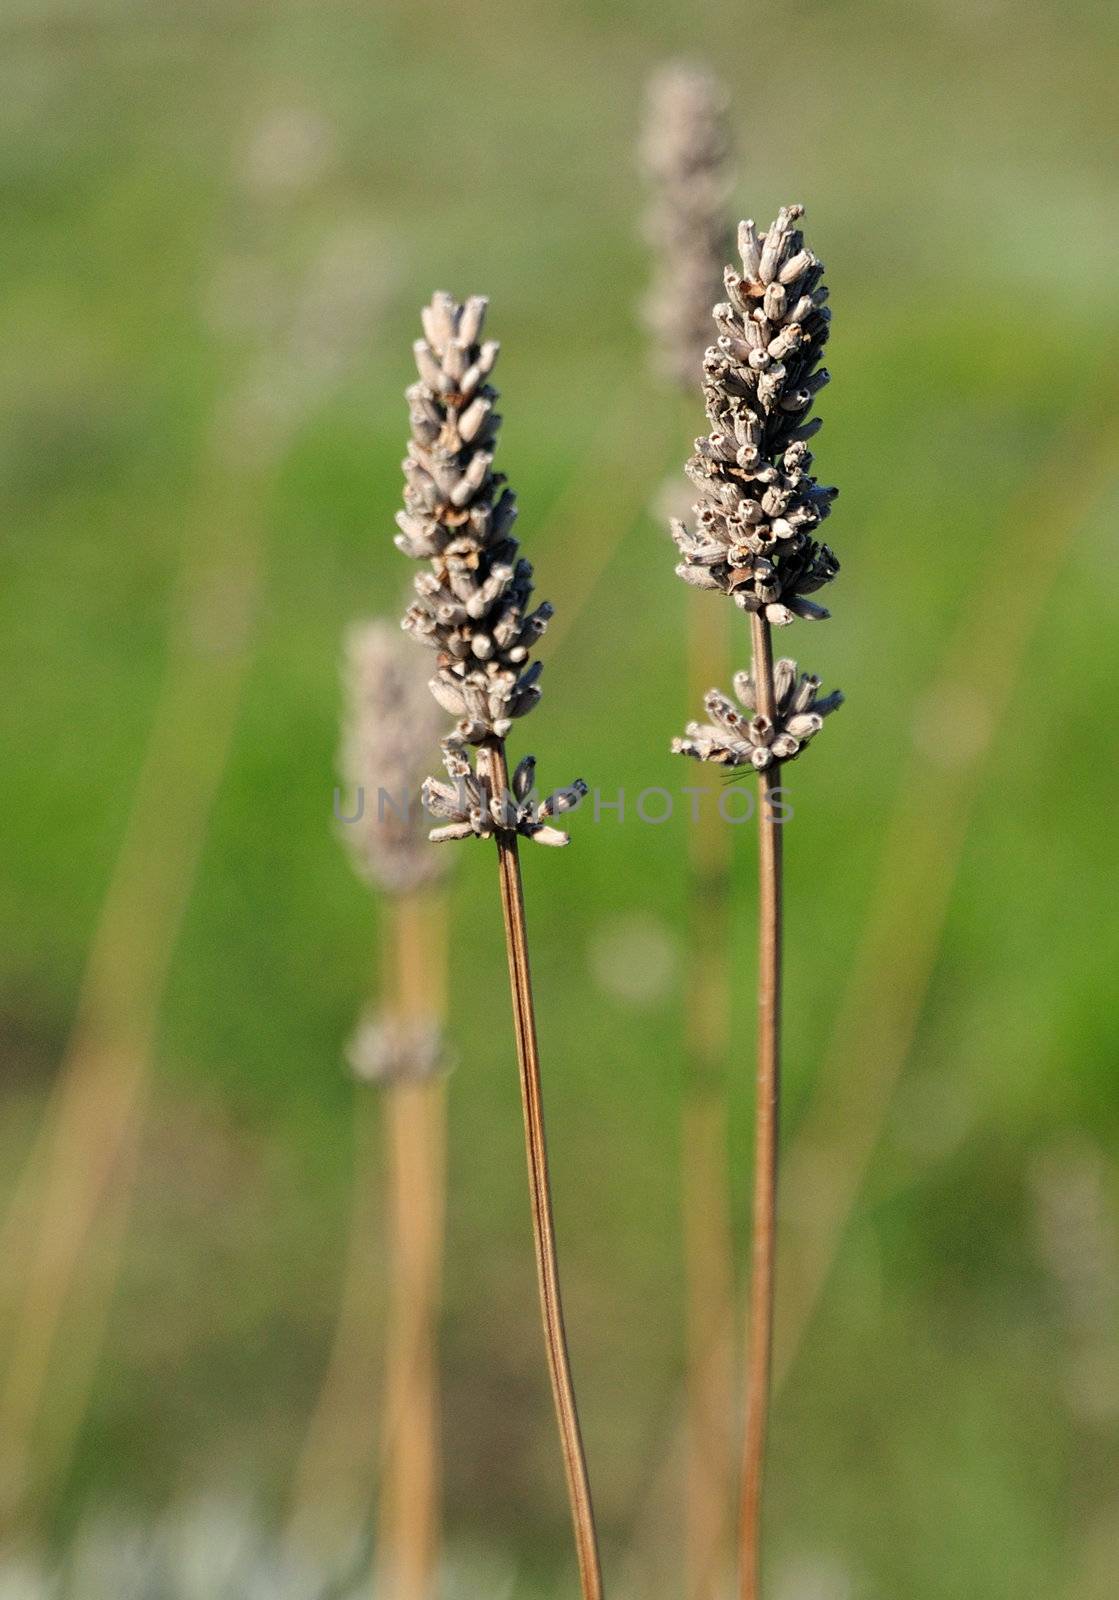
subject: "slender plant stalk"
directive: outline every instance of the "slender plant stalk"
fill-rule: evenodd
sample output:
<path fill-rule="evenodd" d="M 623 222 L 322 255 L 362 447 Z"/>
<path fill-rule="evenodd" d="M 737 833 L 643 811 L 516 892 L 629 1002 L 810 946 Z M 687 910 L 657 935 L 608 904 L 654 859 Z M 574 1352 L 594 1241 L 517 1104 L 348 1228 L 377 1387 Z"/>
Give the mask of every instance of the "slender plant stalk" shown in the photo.
<path fill-rule="evenodd" d="M 795 660 L 773 658 L 771 627 L 826 618 L 829 613 L 810 597 L 836 576 L 839 561 L 815 536 L 837 492 L 817 483 L 807 442 L 821 424 L 809 415 L 815 395 L 829 380 L 819 361 L 830 323 L 820 261 L 806 248 L 798 222 L 804 208 L 784 207 L 768 231 L 759 236 L 751 219 L 740 223 L 737 241 L 741 264 L 725 268 L 726 296 L 712 311 L 719 337 L 703 354 L 703 390 L 710 433 L 699 440 L 686 469 L 699 490 L 692 526 L 675 519 L 671 532 L 682 559 L 676 573 L 698 590 L 724 593 L 750 617 L 753 665 L 732 680 L 737 704 L 717 688 L 703 696 L 708 723 L 691 722 L 672 750 L 696 760 L 759 774 L 759 943 L 754 1202 L 746 1379 L 746 1418 L 739 1526 L 739 1575 L 742 1600 L 758 1600 L 760 1589 L 760 1535 L 773 1344 L 780 1060 L 782 818 L 775 803 L 779 769 L 797 757 L 843 700 L 838 692 L 819 698 L 820 679 L 797 671 Z"/>
<path fill-rule="evenodd" d="M 384 1470 L 379 1510 L 378 1592 L 397 1600 L 431 1600 L 438 1562 L 440 1499 L 437 1334 L 444 1239 L 446 1089 L 441 1076 L 390 1084 L 385 1093 L 386 1188 L 391 1256 L 390 1321 L 386 1353 Z M 419 890 L 396 898 L 392 905 L 392 1007 L 402 1023 L 425 1024 L 444 1010 L 444 963 L 434 958 L 445 921 L 441 895 Z"/>
<path fill-rule="evenodd" d="M 739 1530 L 741 1590 L 744 1600 L 756 1600 L 760 1590 L 760 1532 L 771 1381 L 775 1279 L 780 1079 L 782 916 L 782 827 L 774 813 L 771 792 L 779 786 L 778 769 L 771 766 L 759 773 L 759 935 L 754 1199 L 746 1383 L 746 1415 Z M 750 618 L 759 714 L 776 719 L 770 626 L 757 613 Z"/>
<path fill-rule="evenodd" d="M 437 742 L 441 720 L 412 647 L 391 623 L 375 620 L 351 627 L 347 638 L 343 732 L 339 771 L 354 790 L 357 808 L 340 830 L 360 877 L 381 891 L 383 910 L 378 1004 L 364 1015 L 348 1050 L 356 1075 L 380 1088 L 389 1292 L 382 1412 L 375 1579 L 378 1592 L 394 1600 L 432 1600 L 438 1559 L 440 1496 L 437 1337 L 445 1220 L 445 1102 L 442 1027 L 446 1011 L 447 915 L 439 879 L 449 860 L 431 851 L 414 790 Z M 339 1491 L 373 1455 L 367 1419 L 368 1219 L 362 1200 L 371 1180 L 365 1161 L 356 1170 L 353 1230 L 346 1289 L 334 1347 L 305 1450 L 293 1534 L 318 1539 L 338 1517 Z"/>
<path fill-rule="evenodd" d="M 380 1202 L 363 1193 L 355 1196 L 343 1302 L 334 1346 L 298 1472 L 289 1529 L 295 1545 L 304 1545 L 322 1531 L 328 1497 L 336 1512 L 343 1499 L 354 1514 L 338 1534 L 342 1540 L 364 1513 L 364 1471 L 373 1451 L 368 1412 L 363 1403 L 368 1383 L 368 1326 L 376 1308 L 376 1284 L 370 1273 L 369 1231 Z M 617 502 L 605 525 L 568 570 L 568 594 L 551 626 L 549 637 L 553 657 L 587 604 L 623 538 L 640 520 L 648 472 L 620 471 L 621 461 L 631 467 L 644 450 L 650 466 L 664 444 L 643 407 L 635 406 L 633 385 L 623 384 L 611 411 L 608 425 L 596 432 L 594 445 L 546 515 L 540 536 L 546 545 L 548 530 L 582 527 L 603 516 L 603 495 L 615 495 Z M 388 1472 L 392 1448 L 390 1430 L 385 1429 L 382 1451 L 383 1474 Z M 713 1134 L 702 1143 L 706 1150 L 724 1149 L 725 1134 Z M 355 1181 L 362 1190 L 368 1189 L 372 1171 L 365 1171 Z M 725 1418 L 724 1387 L 717 1395 L 719 1418 Z M 445 1020 L 442 1007 L 431 1015 L 435 1025 Z M 714 830 L 718 844 L 725 842 L 722 830 Z M 712 630 L 704 628 L 700 636 L 710 639 Z M 700 1197 L 705 1216 L 713 1213 Z"/>
<path fill-rule="evenodd" d="M 516 497 L 492 468 L 500 419 L 494 408 L 498 393 L 489 381 L 500 346 L 482 337 L 488 302 L 475 296 L 461 304 L 440 291 L 422 311 L 424 337 L 414 344 L 418 381 L 407 390 L 411 430 L 397 548 L 427 566 L 415 577 L 403 628 L 435 651 L 435 674 L 428 686 L 437 705 L 457 719 L 442 748 L 449 783 L 429 778 L 422 788 L 427 811 L 444 821 L 428 835 L 435 842 L 489 837 L 496 841 L 521 1083 L 536 1259 L 548 1360 L 568 1485 L 584 1600 L 600 1600 L 602 1588 L 594 1519 L 565 1338 L 550 1196 L 539 1065 L 518 851 L 518 835 L 552 848 L 569 842 L 552 820 L 579 803 L 588 790 L 581 779 L 537 802 L 534 757 L 524 756 L 509 779 L 504 740 L 514 721 L 532 711 L 540 699 L 541 662 L 532 660 L 532 648 L 546 629 L 554 609 L 546 603 L 533 607 L 533 570 L 511 532 L 517 514 Z"/>
<path fill-rule="evenodd" d="M 832 1269 L 895 1087 L 909 1054 L 941 947 L 945 916 L 980 779 L 1020 679 L 1023 658 L 1036 629 L 1046 592 L 1017 583 L 1016 574 L 1033 549 L 1040 560 L 1063 554 L 1116 472 L 1115 428 L 1099 425 L 1105 385 L 1096 379 L 1005 513 L 985 560 L 990 569 L 1015 574 L 996 595 L 982 595 L 982 620 L 971 609 L 961 613 L 928 701 L 955 704 L 963 677 L 985 685 L 973 708 L 985 714 L 987 738 L 950 763 L 932 761 L 928 748 L 911 756 L 894 801 L 849 987 L 843 998 L 807 1112 L 786 1145 L 781 1165 L 783 1189 L 803 1202 L 814 1190 L 819 1196 L 808 1223 L 797 1219 L 778 1290 L 772 1390 L 778 1396 L 794 1368 Z M 688 1422 L 684 1398 L 678 1396 L 656 1452 L 660 1465 L 651 1481 L 632 1535 L 629 1565 L 639 1572 L 657 1530 L 665 1527 L 675 1468 L 686 1446 Z M 1070 498 L 1061 469 L 1074 458 L 1076 494 Z M 818 1185 L 822 1162 L 830 1173 L 826 1191 Z M 974 659 L 977 638 L 987 642 L 980 662 Z"/>
<path fill-rule="evenodd" d="M 439 1396 L 436 1338 L 443 1246 L 446 1085 L 434 1081 L 395 1088 L 386 1098 L 386 1137 L 389 1163 L 388 1194 L 391 1221 L 393 1293 L 386 1362 L 387 1469 L 380 1497 L 378 1559 L 385 1580 L 377 1590 L 398 1600 L 431 1600 L 438 1563 L 440 1507 Z"/>
<path fill-rule="evenodd" d="M 560 1437 L 584 1600 L 600 1600 L 603 1592 L 596 1527 L 566 1337 L 555 1240 L 538 1048 L 522 881 L 516 832 L 502 830 L 495 834 L 520 1079 L 537 1276 L 550 1377 Z M 500 796 L 509 790 L 503 740 L 487 741 L 493 788 Z"/>
<path fill-rule="evenodd" d="M 689 830 L 685 1072 L 681 1110 L 680 1174 L 683 1220 L 687 1432 L 684 1464 L 685 1592 L 689 1600 L 717 1600 L 728 1559 L 733 1476 L 730 1421 L 734 1408 L 733 1339 L 729 1334 L 735 1275 L 731 1220 L 727 1096 L 730 1023 L 729 904 L 730 840 L 713 804 L 701 805 Z M 727 199 L 732 179 L 728 95 L 714 74 L 687 60 L 664 63 L 650 81 L 640 148 L 651 199 L 645 221 L 652 277 L 643 306 L 653 367 L 679 392 L 682 427 L 694 432 L 696 385 L 711 336 L 711 308 L 722 292 L 723 267 L 733 243 Z M 728 677 L 727 631 L 700 594 L 689 594 L 686 653 L 689 702 Z M 667 497 L 680 498 L 675 478 Z"/>
<path fill-rule="evenodd" d="M 445 1156 L 446 1086 L 440 1075 L 383 1084 L 378 1106 L 361 1092 L 349 1243 L 341 1304 L 332 1348 L 295 1479 L 287 1538 L 296 1555 L 312 1545 L 349 1545 L 365 1525 L 368 1513 L 368 1475 L 375 1456 L 379 1458 L 375 1588 L 385 1595 L 431 1595 L 439 1557 L 440 1471 L 437 1335 L 445 1224 Z M 431 884 L 387 898 L 378 1018 L 412 1018 L 436 1036 L 446 1014 L 446 905 L 443 887 Z M 369 1387 L 377 1382 L 369 1331 L 380 1310 L 379 1270 L 372 1242 L 383 1219 L 387 1239 L 389 1299 L 380 1413 L 368 1405 Z M 382 1159 L 373 1152 L 373 1132 L 381 1133 Z"/>

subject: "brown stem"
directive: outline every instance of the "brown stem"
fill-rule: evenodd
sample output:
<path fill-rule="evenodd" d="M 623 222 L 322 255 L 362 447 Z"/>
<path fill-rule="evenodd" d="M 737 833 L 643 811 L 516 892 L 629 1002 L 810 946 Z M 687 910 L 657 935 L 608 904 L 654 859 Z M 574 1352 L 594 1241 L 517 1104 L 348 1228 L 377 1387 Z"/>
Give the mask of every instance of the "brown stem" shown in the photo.
<path fill-rule="evenodd" d="M 520 1075 L 537 1274 L 549 1369 L 563 1456 L 584 1600 L 602 1600 L 602 1583 L 595 1521 L 567 1346 L 555 1243 L 535 1019 L 517 835 L 504 829 L 496 835 L 517 1051 Z M 501 798 L 508 793 L 508 775 L 503 741 L 495 739 L 485 745 L 494 794 Z"/>
<path fill-rule="evenodd" d="M 391 1458 L 380 1509 L 382 1576 L 392 1574 L 381 1590 L 399 1600 L 431 1600 L 438 1552 L 439 1486 L 438 1388 L 435 1325 L 437 1316 L 442 1247 L 442 1187 L 445 1095 L 442 1082 L 395 1085 L 386 1095 L 394 1290 L 386 1385 L 386 1410 Z"/>
<path fill-rule="evenodd" d="M 385 1476 L 379 1515 L 380 1589 L 398 1600 L 431 1600 L 437 1563 L 439 1526 L 439 1401 L 436 1336 L 443 1250 L 445 1138 L 445 1089 L 441 1080 L 389 1085 L 385 1099 L 392 1290 L 385 1384 Z M 393 905 L 392 976 L 386 987 L 401 1021 L 423 1023 L 443 1014 L 443 995 L 431 992 L 431 973 L 437 973 L 436 986 L 442 989 L 440 946 L 443 918 L 440 898 L 419 891 L 399 898 Z"/>
<path fill-rule="evenodd" d="M 326 1551 L 356 1540 L 367 1518 L 370 1463 L 377 1457 L 376 1592 L 401 1600 L 432 1596 L 438 1562 L 440 1503 L 439 1399 L 437 1341 L 444 1229 L 446 1085 L 442 1078 L 426 1083 L 358 1087 L 351 1221 L 340 1305 L 329 1360 L 296 1471 L 286 1539 L 294 1559 L 302 1559 L 309 1548 Z M 438 1026 L 446 1013 L 446 907 L 443 889 L 429 887 L 386 899 L 380 951 L 379 1004 L 384 1015 Z M 382 1272 L 376 1240 L 383 1221 L 386 1238 L 388 1301 L 383 1374 L 370 1341 L 370 1328 L 380 1317 Z M 380 1376 L 382 1403 L 375 1413 L 367 1398 Z M 373 1132 L 379 1134 L 384 1156 L 374 1152 Z"/>
<path fill-rule="evenodd" d="M 781 970 L 781 914 L 782 834 L 771 803 L 772 792 L 780 786 L 776 768 L 770 767 L 759 773 L 759 948 L 754 1208 L 747 1360 L 745 1441 L 740 1516 L 741 1593 L 744 1600 L 757 1600 L 760 1590 L 760 1532 L 765 1453 L 771 1381 L 778 1151 Z M 776 713 L 770 627 L 760 616 L 752 615 L 751 626 L 758 713 L 773 720 Z"/>

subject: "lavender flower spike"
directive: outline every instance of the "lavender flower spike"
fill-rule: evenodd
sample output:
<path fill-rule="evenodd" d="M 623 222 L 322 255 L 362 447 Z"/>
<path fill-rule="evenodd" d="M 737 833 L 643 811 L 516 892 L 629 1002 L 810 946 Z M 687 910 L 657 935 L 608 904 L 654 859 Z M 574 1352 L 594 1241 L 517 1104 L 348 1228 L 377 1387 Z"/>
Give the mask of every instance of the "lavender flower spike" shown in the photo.
<path fill-rule="evenodd" d="M 461 305 L 441 291 L 421 313 L 425 337 L 414 344 L 419 380 L 407 390 L 412 433 L 403 467 L 406 483 L 396 543 L 406 555 L 430 565 L 414 579 L 414 597 L 402 626 L 435 651 L 435 673 L 428 687 L 439 706 L 457 720 L 447 742 L 468 792 L 466 807 L 450 808 L 441 783 L 430 779 L 425 791 L 433 808 L 449 822 L 430 836 L 438 840 L 491 836 L 497 826 L 542 843 L 566 844 L 567 836 L 544 826 L 518 796 L 491 797 L 488 766 L 475 772 L 461 748 L 503 742 L 514 721 L 531 711 L 540 700 L 542 663 L 529 659 L 553 612 L 549 603 L 533 606 L 533 570 L 511 533 L 516 515 L 515 497 L 493 465 L 500 418 L 494 409 L 498 394 L 489 381 L 499 346 L 482 338 L 487 301 L 474 296 Z"/>
<path fill-rule="evenodd" d="M 703 390 L 710 433 L 698 439 L 685 469 L 698 490 L 693 527 L 674 519 L 671 530 L 682 559 L 675 571 L 692 586 L 726 593 L 740 609 L 768 626 L 785 627 L 797 619 L 822 620 L 830 613 L 811 597 L 836 577 L 840 564 L 829 546 L 815 537 L 838 492 L 817 482 L 807 441 L 821 424 L 810 416 L 815 397 L 830 378 L 820 361 L 831 323 L 822 265 L 805 245 L 798 223 L 803 207 L 784 207 L 768 231 L 759 237 L 752 221 L 742 221 L 737 234 L 741 268 L 727 267 L 724 278 L 727 298 L 712 309 L 718 336 L 703 358 Z M 714 690 L 707 696 L 708 724 L 689 724 L 686 737 L 672 742 L 674 752 L 731 765 L 750 763 L 759 770 L 797 755 L 817 727 L 805 735 L 783 719 L 779 686 L 792 662 L 777 663 L 777 717 L 741 720 L 731 702 Z M 838 706 L 842 696 L 830 696 L 810 714 L 819 717 Z"/>
<path fill-rule="evenodd" d="M 595 1519 L 564 1326 L 544 1122 L 540 1063 L 518 837 L 553 846 L 569 842 L 547 819 L 578 804 L 587 789 L 580 781 L 538 806 L 533 799 L 534 761 L 525 757 L 509 779 L 505 743 L 513 721 L 533 709 L 540 697 L 541 664 L 529 658 L 551 615 L 550 605 L 532 607 L 532 570 L 511 534 L 516 511 L 514 496 L 493 468 L 497 431 L 496 392 L 489 381 L 499 347 L 481 337 L 487 302 L 475 296 L 461 305 L 439 292 L 422 313 L 425 337 L 414 345 L 419 381 L 407 391 L 412 428 L 398 547 L 430 567 L 418 575 L 403 626 L 436 652 L 432 697 L 458 721 L 442 745 L 449 783 L 429 778 L 424 787 L 425 804 L 443 823 L 429 834 L 433 841 L 491 837 L 495 843 L 524 1121 L 534 1246 L 547 1357 L 565 1470 L 583 1600 L 602 1600 L 602 1579 Z"/>
<path fill-rule="evenodd" d="M 697 440 L 686 470 L 699 491 L 692 529 L 676 520 L 671 529 L 682 559 L 676 573 L 697 587 L 725 592 L 746 612 L 759 613 L 770 623 L 781 627 L 800 617 L 815 621 L 828 613 L 809 597 L 832 580 L 840 568 L 833 551 L 814 537 L 839 491 L 817 483 L 807 442 L 821 424 L 809 416 L 816 395 L 830 379 L 820 362 L 830 323 L 822 264 L 805 247 L 797 223 L 803 207 L 784 207 L 768 232 L 758 237 L 750 220 L 739 225 L 740 270 L 728 266 L 724 279 L 728 298 L 712 310 L 719 336 L 703 357 L 703 390 L 710 434 Z"/>

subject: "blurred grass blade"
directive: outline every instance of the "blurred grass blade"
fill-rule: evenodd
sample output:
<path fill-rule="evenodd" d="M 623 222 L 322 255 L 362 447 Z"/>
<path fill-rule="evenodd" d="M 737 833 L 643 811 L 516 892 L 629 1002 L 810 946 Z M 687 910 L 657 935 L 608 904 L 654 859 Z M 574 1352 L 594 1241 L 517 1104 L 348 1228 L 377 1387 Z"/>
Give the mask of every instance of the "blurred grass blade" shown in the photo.
<path fill-rule="evenodd" d="M 177 588 L 166 676 L 124 840 L 105 899 L 85 972 L 74 1030 L 29 1163 L 30 1194 L 21 1194 L 5 1232 L 33 1227 L 31 1242 L 9 1239 L 27 1265 L 0 1389 L 0 1521 L 6 1523 L 19 1511 L 33 1483 L 30 1455 L 39 1411 L 47 1403 L 51 1357 L 68 1296 L 114 1182 L 133 1167 L 145 1081 L 148 1077 L 166 980 L 232 738 L 249 655 L 249 626 L 255 609 L 260 563 L 260 491 L 254 478 L 212 484 L 201 515 L 188 526 L 185 562 Z M 215 647 L 206 615 L 217 594 L 221 598 L 226 631 Z"/>

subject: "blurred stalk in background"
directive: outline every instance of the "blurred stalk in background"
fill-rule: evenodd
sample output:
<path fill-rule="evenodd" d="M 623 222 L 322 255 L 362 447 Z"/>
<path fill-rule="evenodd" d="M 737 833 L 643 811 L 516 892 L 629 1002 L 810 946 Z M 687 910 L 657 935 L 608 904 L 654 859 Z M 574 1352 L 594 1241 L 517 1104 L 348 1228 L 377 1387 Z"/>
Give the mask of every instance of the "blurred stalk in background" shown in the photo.
<path fill-rule="evenodd" d="M 394 1600 L 431 1600 L 439 1555 L 439 1395 L 437 1341 L 445 1208 L 445 1103 L 443 1025 L 446 1008 L 446 906 L 441 882 L 450 861 L 429 844 L 418 789 L 437 746 L 441 719 L 413 647 L 392 622 L 373 622 L 353 628 L 347 641 L 346 706 L 339 768 L 351 791 L 346 810 L 337 808 L 339 831 L 360 876 L 381 893 L 382 913 L 380 1000 L 362 1018 L 349 1047 L 350 1062 L 359 1081 L 380 1086 L 385 1172 L 382 1212 L 389 1234 L 389 1311 L 381 1419 L 381 1465 L 376 1547 L 376 1592 Z M 364 1383 L 365 1355 L 375 1336 L 359 1292 L 371 1248 L 368 1143 L 358 1143 L 349 1266 L 333 1351 L 297 1474 L 291 1534 L 296 1543 L 349 1546 L 365 1519 L 367 1453 L 361 1447 L 374 1406 Z"/>
<path fill-rule="evenodd" d="M 714 1600 L 729 1560 L 733 1420 L 736 1410 L 733 1374 L 734 1263 L 729 1176 L 727 1074 L 730 1031 L 730 833 L 713 805 L 702 804 L 688 834 L 688 957 L 684 987 L 687 1064 L 681 1123 L 681 1185 L 684 1223 L 687 1416 L 685 1487 L 686 1591 L 690 1600 Z M 641 149 L 652 197 L 645 228 L 655 276 L 644 305 L 654 367 L 677 394 L 683 427 L 693 432 L 703 354 L 712 336 L 711 309 L 721 295 L 723 267 L 732 245 L 728 206 L 732 179 L 726 93 L 709 71 L 679 61 L 663 67 L 650 81 Z M 696 703 L 714 685 L 729 678 L 727 629 L 704 594 L 689 588 L 686 597 L 687 704 Z M 684 515 L 691 496 L 684 482 L 674 478 L 661 493 L 668 515 Z"/>

